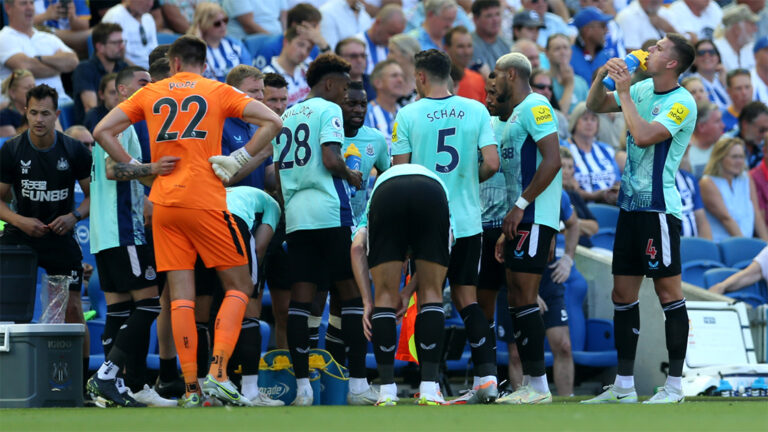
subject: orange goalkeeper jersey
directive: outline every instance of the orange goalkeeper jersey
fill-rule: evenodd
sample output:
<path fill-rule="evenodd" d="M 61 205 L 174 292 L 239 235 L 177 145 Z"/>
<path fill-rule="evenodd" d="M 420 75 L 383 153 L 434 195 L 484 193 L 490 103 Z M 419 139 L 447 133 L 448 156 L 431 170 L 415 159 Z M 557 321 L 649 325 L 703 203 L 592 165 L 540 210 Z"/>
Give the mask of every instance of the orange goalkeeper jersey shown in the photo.
<path fill-rule="evenodd" d="M 208 159 L 212 156 L 221 154 L 221 137 L 226 118 L 231 117 L 241 118 L 246 105 L 254 99 L 228 85 L 188 72 L 180 72 L 171 77 L 144 87 L 118 106 L 133 123 L 146 119 L 151 143 L 151 154 L 153 163 L 163 156 L 181 157 L 171 175 L 156 177 L 149 197 L 152 202 L 166 206 L 227 211 L 225 189 L 221 181 L 214 173 Z"/>

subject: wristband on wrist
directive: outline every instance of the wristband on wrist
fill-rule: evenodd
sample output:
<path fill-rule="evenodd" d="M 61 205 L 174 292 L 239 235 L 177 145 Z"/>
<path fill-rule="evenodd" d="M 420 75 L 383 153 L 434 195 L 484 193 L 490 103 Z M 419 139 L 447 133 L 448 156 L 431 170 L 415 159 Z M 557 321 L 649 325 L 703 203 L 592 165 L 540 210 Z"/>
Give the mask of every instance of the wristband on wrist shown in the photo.
<path fill-rule="evenodd" d="M 514 205 L 522 210 L 525 210 L 530 203 L 521 195 L 517 200 Z"/>
<path fill-rule="evenodd" d="M 80 212 L 76 209 L 71 212 L 74 217 L 75 217 L 77 221 L 81 221 L 83 218 Z"/>
<path fill-rule="evenodd" d="M 252 157 L 245 148 L 246 147 L 242 147 L 229 155 L 238 163 L 238 165 L 241 167 L 247 163 Z"/>

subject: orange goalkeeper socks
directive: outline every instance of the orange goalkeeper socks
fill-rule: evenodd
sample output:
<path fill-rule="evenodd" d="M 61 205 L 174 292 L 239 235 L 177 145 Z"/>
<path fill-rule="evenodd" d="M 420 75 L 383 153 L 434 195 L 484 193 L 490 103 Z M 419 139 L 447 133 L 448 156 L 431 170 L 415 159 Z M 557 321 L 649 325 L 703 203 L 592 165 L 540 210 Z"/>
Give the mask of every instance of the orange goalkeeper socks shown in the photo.
<path fill-rule="evenodd" d="M 194 393 L 199 392 L 199 388 L 197 378 L 197 333 L 195 321 L 195 302 L 191 300 L 175 300 L 171 302 L 171 317 L 173 336 L 185 383 L 187 393 Z"/>
<path fill-rule="evenodd" d="M 223 300 L 216 319 L 215 325 L 213 353 L 213 361 L 210 368 L 209 373 L 219 381 L 225 381 L 228 379 L 227 372 L 227 364 L 232 354 L 240 333 L 242 322 L 249 299 L 248 295 L 240 291 L 234 290 L 228 290 Z"/>

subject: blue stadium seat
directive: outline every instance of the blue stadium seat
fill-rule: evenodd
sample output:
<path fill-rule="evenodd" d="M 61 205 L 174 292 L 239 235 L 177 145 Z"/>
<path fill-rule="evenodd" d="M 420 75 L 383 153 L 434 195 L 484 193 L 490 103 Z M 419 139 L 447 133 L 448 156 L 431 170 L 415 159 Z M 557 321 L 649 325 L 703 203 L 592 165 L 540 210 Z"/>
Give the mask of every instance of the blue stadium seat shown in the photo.
<path fill-rule="evenodd" d="M 728 292 L 723 295 L 739 300 L 756 307 L 762 304 L 768 303 L 768 289 L 764 281 L 760 281 L 736 291 Z M 723 281 L 733 274 L 737 273 L 740 269 L 732 268 L 719 268 L 707 270 L 704 274 L 704 287 L 708 288 L 718 283 Z"/>
<path fill-rule="evenodd" d="M 718 283 L 723 281 L 732 275 L 738 272 L 738 269 L 734 268 L 726 267 L 720 268 L 714 268 L 706 271 L 703 275 L 704 283 L 702 286 L 704 288 L 709 288 L 714 285 Z"/>
<path fill-rule="evenodd" d="M 89 58 L 93 55 L 95 50 L 94 48 L 92 36 L 92 32 L 89 32 L 87 39 L 87 44 L 88 56 Z"/>
<path fill-rule="evenodd" d="M 745 268 L 751 263 L 753 258 L 763 249 L 768 245 L 762 240 L 754 238 L 738 237 L 733 237 L 720 241 L 719 246 L 723 263 L 727 266 L 739 269 Z"/>
<path fill-rule="evenodd" d="M 170 44 L 171 44 L 182 35 L 179 34 L 162 32 L 158 32 L 157 35 L 157 40 L 159 45 Z"/>
<path fill-rule="evenodd" d="M 686 282 L 700 287 L 704 287 L 704 274 L 707 270 L 715 268 L 726 267 L 721 260 L 720 251 L 717 245 L 712 241 L 700 238 L 692 237 L 682 237 L 680 243 L 682 268 L 682 280 Z"/>
<path fill-rule="evenodd" d="M 63 130 L 65 130 L 74 124 L 74 102 L 65 102 L 67 103 L 60 104 L 59 108 L 61 112 L 59 119 Z"/>
<path fill-rule="evenodd" d="M 268 43 L 273 42 L 281 37 L 281 35 L 259 34 L 255 34 L 244 37 L 243 43 L 246 48 L 252 54 L 254 61 L 253 65 L 261 69 L 265 67 L 270 62 L 271 58 L 267 58 L 262 54 L 262 48 Z"/>
<path fill-rule="evenodd" d="M 619 214 L 619 208 L 612 205 L 596 203 L 589 203 L 587 206 L 596 219 L 600 228 L 611 228 L 615 230 Z"/>
<path fill-rule="evenodd" d="M 605 228 L 601 228 L 589 239 L 592 241 L 593 247 L 597 247 L 606 249 L 612 251 L 613 249 L 615 238 L 615 227 Z"/>
<path fill-rule="evenodd" d="M 583 304 L 588 288 L 586 281 L 580 273 L 574 268 L 569 278 L 565 284 L 566 288 L 564 297 L 568 318 L 569 332 L 571 340 L 572 353 L 575 364 L 593 367 L 603 367 L 614 366 L 618 363 L 614 346 L 613 332 L 613 324 L 610 320 L 594 319 L 585 319 Z"/>

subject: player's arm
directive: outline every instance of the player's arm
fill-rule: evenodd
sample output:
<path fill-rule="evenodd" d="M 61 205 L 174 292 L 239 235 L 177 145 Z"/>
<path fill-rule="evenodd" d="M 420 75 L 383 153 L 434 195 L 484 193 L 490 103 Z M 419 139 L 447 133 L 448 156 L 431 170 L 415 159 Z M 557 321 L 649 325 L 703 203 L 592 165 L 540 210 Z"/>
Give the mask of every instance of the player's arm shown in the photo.
<path fill-rule="evenodd" d="M 254 234 L 255 246 L 258 262 L 261 263 L 266 252 L 268 246 L 274 234 L 273 228 L 269 224 L 261 223 Z"/>
<path fill-rule="evenodd" d="M 281 186 L 280 172 L 279 167 L 279 163 L 275 162 L 273 165 L 274 169 L 275 187 L 275 195 L 278 202 L 283 209 L 285 204 Z"/>
<path fill-rule="evenodd" d="M 364 307 L 363 322 L 364 334 L 370 342 L 372 335 L 372 327 L 370 319 L 370 315 L 373 309 L 373 301 L 371 297 L 369 274 L 369 270 L 366 251 L 367 247 L 367 227 L 362 227 L 356 232 L 352 243 L 350 252 L 353 274 L 361 296 Z"/>
<path fill-rule="evenodd" d="M 732 275 L 722 282 L 715 284 L 707 290 L 720 294 L 735 291 L 755 283 L 762 279 L 762 270 L 760 264 L 753 260 L 748 267 Z"/>
<path fill-rule="evenodd" d="M 602 81 L 607 75 L 609 70 L 617 69 L 626 64 L 620 59 L 610 59 L 604 66 L 600 68 L 590 89 L 588 95 L 586 102 L 588 108 L 592 111 L 598 113 L 613 112 L 617 112 L 621 110 L 615 100 L 613 92 L 607 91 Z M 621 65 L 617 65 L 615 60 L 621 61 Z"/>
<path fill-rule="evenodd" d="M 336 142 L 327 142 L 322 144 L 322 162 L 326 169 L 334 176 L 347 180 L 352 185 L 358 188 L 362 188 L 362 173 L 359 171 L 350 169 L 346 164 L 340 152 L 341 144 Z"/>
<path fill-rule="evenodd" d="M 712 236 L 711 227 L 706 216 L 706 211 L 702 208 L 700 209 L 694 210 L 694 216 L 698 237 L 707 239 L 712 240 Z"/>
<path fill-rule="evenodd" d="M 575 253 L 579 238 L 579 219 L 575 211 L 572 211 L 571 215 L 568 219 L 564 221 L 565 228 L 564 232 L 565 240 L 565 250 L 563 256 L 554 263 L 549 266 L 554 269 L 552 273 L 552 280 L 556 283 L 563 283 L 569 278 L 574 261 Z"/>
<path fill-rule="evenodd" d="M 13 211 L 3 198 L 0 202 L 0 219 L 18 228 L 31 237 L 40 238 L 50 231 L 49 227 L 37 218 L 25 217 Z M 11 192 L 11 184 L 0 182 L 0 197 L 6 197 Z"/>
<path fill-rule="evenodd" d="M 742 233 L 739 226 L 730 213 L 719 190 L 710 177 L 704 176 L 699 181 L 702 199 L 705 209 L 721 223 L 729 235 L 736 237 L 742 237 Z"/>
<path fill-rule="evenodd" d="M 235 175 L 231 177 L 229 181 L 224 185 L 230 186 L 238 183 L 260 166 L 265 161 L 272 155 L 272 145 L 267 145 L 250 159 Z M 247 145 L 256 140 L 256 135 L 254 134 L 249 141 Z"/>
<path fill-rule="evenodd" d="M 488 179 L 498 172 L 500 164 L 497 145 L 489 145 L 481 148 L 481 152 L 483 160 L 479 168 L 479 181 L 482 182 Z"/>
<path fill-rule="evenodd" d="M 66 214 L 59 216 L 48 225 L 52 232 L 58 235 L 70 235 L 70 232 L 77 222 L 88 217 L 89 216 L 90 202 L 90 177 L 86 177 L 86 178 L 78 180 L 78 182 L 84 194 L 84 198 L 76 210 L 81 215 L 80 219 L 75 216 L 75 212 L 70 212 Z"/>

